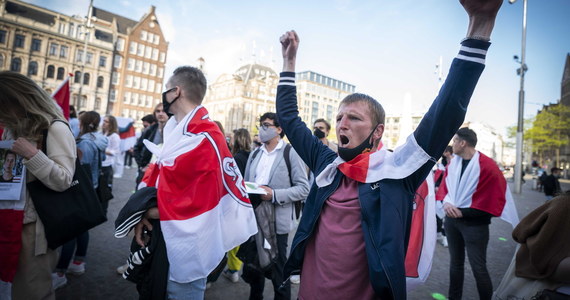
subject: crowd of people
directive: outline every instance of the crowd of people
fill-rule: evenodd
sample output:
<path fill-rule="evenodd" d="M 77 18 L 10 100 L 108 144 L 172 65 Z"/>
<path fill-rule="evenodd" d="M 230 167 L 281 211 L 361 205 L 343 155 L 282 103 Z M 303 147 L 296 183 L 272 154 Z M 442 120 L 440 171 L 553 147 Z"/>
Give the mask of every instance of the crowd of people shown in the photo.
<path fill-rule="evenodd" d="M 146 286 L 137 285 L 140 296 L 165 299 L 203 299 L 208 283 L 221 274 L 236 283 L 242 278 L 250 287 L 249 299 L 263 299 L 266 278 L 271 281 L 275 299 L 291 299 L 291 283 L 300 285 L 298 299 L 407 299 L 405 258 L 409 243 L 415 193 L 429 174 L 436 171 L 436 199 L 441 202 L 438 240 L 450 250 L 448 299 L 462 299 L 466 252 L 473 273 L 480 299 L 529 297 L 570 284 L 570 243 L 551 234 L 559 228 L 568 228 L 568 194 L 562 194 L 556 175 L 559 169 L 553 167 L 551 176 L 542 180 L 548 201 L 520 222 L 505 178 L 493 160 L 476 150 L 477 134 L 471 129 L 461 128 L 472 93 L 483 70 L 490 37 L 502 0 L 465 0 L 461 2 L 469 17 L 468 33 L 436 99 L 414 132 L 397 149 L 386 149 L 381 141 L 384 132 L 385 113 L 381 103 L 367 94 L 354 93 L 341 100 L 335 120 L 316 119 L 310 130 L 299 116 L 295 76 L 299 37 L 294 30 L 281 35 L 283 66 L 277 90 L 275 112 L 268 112 L 259 117 L 256 135 L 244 128 L 225 130 L 221 124 L 213 121 L 202 102 L 208 86 L 202 70 L 188 66 L 178 67 L 167 80 L 161 102 L 141 121 L 145 128 L 125 159 L 121 153 L 117 119 L 111 115 L 102 116 L 95 111 L 71 112 L 69 122 L 51 98 L 28 77 L 9 71 L 0 72 L 0 123 L 4 128 L 2 139 L 14 141 L 4 155 L 1 182 L 11 182 L 18 155 L 27 169 L 26 182 L 38 180 L 54 191 L 64 191 L 74 185 L 75 160 L 89 167 L 93 188 L 97 191 L 106 214 L 109 200 L 101 198 L 103 188 L 112 193 L 115 161 L 130 166 L 129 156 L 137 165 L 136 192 L 129 198 L 115 237 L 134 231 L 132 252 L 127 264 L 116 269 L 127 277 L 137 273 L 148 280 L 150 271 L 159 270 Z M 28 193 L 22 193 L 20 200 L 2 201 L 0 209 L 11 206 L 22 211 L 18 224 L 9 295 L 12 299 L 55 299 L 55 290 L 67 284 L 66 274 L 85 274 L 89 234 L 88 230 L 56 249 L 48 248 L 42 222 Z M 486 265 L 491 218 L 500 217 L 514 226 L 513 237 L 521 246 L 496 294 Z M 529 290 L 507 288 L 522 280 L 542 283 Z M 334 121 L 337 141 L 328 140 Z M 288 236 L 294 233 L 292 245 Z"/>

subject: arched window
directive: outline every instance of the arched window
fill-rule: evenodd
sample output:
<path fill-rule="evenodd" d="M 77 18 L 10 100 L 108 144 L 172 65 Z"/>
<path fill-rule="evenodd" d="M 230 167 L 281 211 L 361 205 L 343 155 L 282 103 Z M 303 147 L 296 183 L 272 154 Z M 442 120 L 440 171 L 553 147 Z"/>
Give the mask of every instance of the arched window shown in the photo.
<path fill-rule="evenodd" d="M 21 70 L 21 59 L 19 58 L 13 58 L 11 64 L 10 70 L 14 72 L 20 72 Z"/>
<path fill-rule="evenodd" d="M 80 83 L 81 81 L 81 72 L 79 71 L 75 71 L 74 76 L 74 83 Z"/>
<path fill-rule="evenodd" d="M 47 78 L 54 78 L 55 68 L 53 65 L 49 65 L 47 69 Z"/>
<path fill-rule="evenodd" d="M 29 76 L 33 75 L 37 75 L 38 71 L 38 63 L 34 61 L 33 61 L 29 63 L 28 70 L 28 74 Z"/>
<path fill-rule="evenodd" d="M 90 74 L 89 73 L 85 73 L 83 77 L 83 84 L 85 85 L 89 85 L 90 78 Z"/>
<path fill-rule="evenodd" d="M 95 102 L 94 103 L 94 110 L 99 110 L 101 107 L 101 98 L 96 98 Z"/>
<path fill-rule="evenodd" d="M 64 78 L 65 73 L 65 69 L 63 67 L 59 67 L 57 70 L 57 79 L 59 80 L 63 80 Z"/>
<path fill-rule="evenodd" d="M 98 76 L 97 79 L 97 88 L 103 88 L 104 80 L 103 76 Z"/>
<path fill-rule="evenodd" d="M 85 108 L 87 101 L 87 97 L 83 95 L 83 96 L 80 97 L 79 104 L 78 106 L 83 109 Z"/>
<path fill-rule="evenodd" d="M 4 63 L 4 55 L 2 54 L 0 54 L 0 69 L 3 69 Z"/>

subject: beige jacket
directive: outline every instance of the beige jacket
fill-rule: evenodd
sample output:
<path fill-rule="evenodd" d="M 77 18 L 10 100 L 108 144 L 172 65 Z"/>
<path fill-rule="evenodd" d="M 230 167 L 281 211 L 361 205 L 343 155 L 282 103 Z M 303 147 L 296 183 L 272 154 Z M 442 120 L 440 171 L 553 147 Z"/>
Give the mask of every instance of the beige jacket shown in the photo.
<path fill-rule="evenodd" d="M 77 154 L 75 141 L 72 133 L 67 125 L 62 122 L 54 122 L 48 130 L 47 147 L 48 156 L 41 150 L 29 160 L 24 159 L 23 163 L 27 170 L 26 175 L 26 182 L 30 182 L 38 179 L 46 186 L 56 191 L 63 191 L 70 187 L 75 170 L 75 162 Z M 36 222 L 35 253 L 37 255 L 45 254 L 47 250 L 47 242 L 45 236 L 44 227 L 41 221 L 38 217 L 32 201 L 26 189 L 23 194 L 25 198 L 24 217 L 23 223 L 26 224 Z M 13 139 L 12 133 L 6 129 L 3 139 L 8 140 Z M 32 141 L 33 145 L 38 143 Z"/>

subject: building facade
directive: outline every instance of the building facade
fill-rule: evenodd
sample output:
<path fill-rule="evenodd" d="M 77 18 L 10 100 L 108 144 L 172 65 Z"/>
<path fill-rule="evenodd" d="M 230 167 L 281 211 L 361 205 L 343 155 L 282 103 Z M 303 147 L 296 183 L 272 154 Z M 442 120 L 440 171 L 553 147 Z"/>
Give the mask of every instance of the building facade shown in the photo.
<path fill-rule="evenodd" d="M 90 9 L 91 17 L 86 19 L 76 16 L 69 16 L 18 0 L 0 0 L 0 70 L 9 70 L 21 73 L 31 78 L 50 94 L 70 75 L 74 75 L 70 80 L 71 103 L 78 110 L 94 110 L 102 114 L 110 113 L 117 116 L 137 118 L 151 112 L 153 105 L 159 100 L 168 43 L 164 39 L 154 13 L 154 7 L 137 22 L 98 8 Z M 129 96 L 129 102 L 124 106 L 124 95 L 131 90 L 124 81 L 128 75 L 139 77 L 136 94 L 145 95 L 137 97 L 136 105 L 129 105 L 133 102 Z M 142 66 L 130 72 L 127 65 L 129 57 Z M 132 41 L 136 43 L 137 50 L 132 55 L 127 44 Z M 142 90 L 143 77 L 145 84 Z M 141 97 L 145 100 L 139 103 Z M 153 85 L 151 90 L 149 83 Z"/>
<path fill-rule="evenodd" d="M 221 122 L 227 132 L 240 128 L 247 128 L 253 135 L 257 133 L 258 118 L 265 112 L 275 112 L 276 89 L 278 81 L 278 74 L 269 67 L 255 63 L 242 66 L 232 74 L 223 74 L 215 82 L 209 86 L 204 102 L 209 111 L 212 118 Z M 330 122 L 333 127 L 328 139 L 335 140 L 334 126 L 336 122 L 334 120 L 338 107 L 339 102 L 347 95 L 354 92 L 355 86 L 339 80 L 310 71 L 296 73 L 296 82 L 300 116 L 310 129 L 316 119 L 323 118 Z"/>

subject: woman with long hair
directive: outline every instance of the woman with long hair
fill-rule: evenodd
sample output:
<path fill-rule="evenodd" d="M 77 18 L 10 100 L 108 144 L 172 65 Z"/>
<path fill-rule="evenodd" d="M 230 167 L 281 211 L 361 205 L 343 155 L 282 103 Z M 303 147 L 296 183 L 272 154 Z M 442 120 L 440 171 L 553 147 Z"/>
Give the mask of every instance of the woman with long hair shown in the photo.
<path fill-rule="evenodd" d="M 247 129 L 243 128 L 233 130 L 233 143 L 231 149 L 238 168 L 243 175 L 244 175 L 248 157 L 251 151 L 251 146 L 252 142 L 251 137 Z M 227 264 L 228 268 L 223 273 L 223 275 L 236 284 L 239 280 L 239 271 L 241 268 L 243 263 L 236 255 L 240 247 L 238 246 L 228 252 L 228 260 Z"/>
<path fill-rule="evenodd" d="M 120 154 L 121 151 L 120 146 L 120 138 L 118 132 L 118 126 L 117 121 L 115 117 L 111 115 L 105 116 L 103 121 L 102 128 L 103 134 L 107 137 L 108 141 L 108 145 L 105 150 L 106 158 L 102 163 L 102 175 L 103 181 L 99 184 L 107 184 L 110 190 L 112 190 L 113 178 L 113 166 L 116 156 Z M 108 206 L 108 201 L 103 201 L 102 205 L 106 214 Z"/>
<path fill-rule="evenodd" d="M 0 75 L 0 126 L 4 127 L 3 140 L 15 140 L 10 150 L 23 158 L 23 164 L 26 168 L 26 182 L 38 180 L 51 189 L 57 191 L 64 191 L 70 187 L 75 170 L 76 147 L 73 135 L 63 115 L 53 99 L 33 81 L 22 74 L 2 70 Z M 25 192 L 20 199 L 12 201 L 0 201 L 0 208 L 17 212 L 24 210 L 22 214 L 15 213 L 11 218 L 0 218 L 2 240 L 10 242 L 16 248 L 8 247 L 14 251 L 8 251 L 4 246 L 0 254 L 3 271 L 13 274 L 12 283 L 12 299 L 56 299 L 52 286 L 51 272 L 57 258 L 56 252 L 48 248 L 43 224 L 37 214 L 29 193 Z M 14 230 L 7 230 L 15 228 L 13 222 L 21 222 L 22 227 Z M 43 145 L 43 136 L 47 133 L 46 145 Z"/>
<path fill-rule="evenodd" d="M 78 155 L 79 155 L 81 164 L 90 166 L 91 173 L 94 189 L 98 187 L 98 181 L 100 170 L 100 166 L 105 157 L 104 153 L 107 146 L 107 138 L 97 131 L 101 119 L 99 114 L 94 111 L 89 111 L 84 113 L 79 117 L 80 129 L 80 133 L 77 142 Z M 54 290 L 65 285 L 67 282 L 66 273 L 70 273 L 76 275 L 82 275 L 85 271 L 85 260 L 89 239 L 88 230 L 74 239 L 66 243 L 62 247 L 61 254 L 52 277 Z M 72 262 L 72 256 L 75 249 L 75 254 Z"/>

